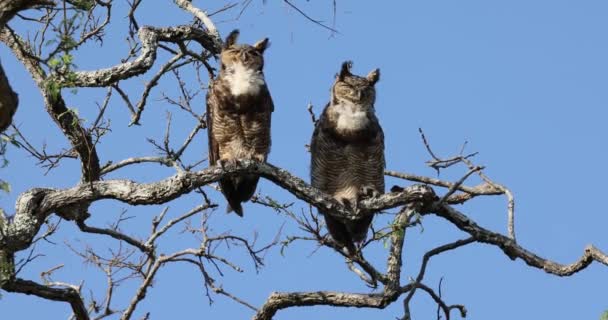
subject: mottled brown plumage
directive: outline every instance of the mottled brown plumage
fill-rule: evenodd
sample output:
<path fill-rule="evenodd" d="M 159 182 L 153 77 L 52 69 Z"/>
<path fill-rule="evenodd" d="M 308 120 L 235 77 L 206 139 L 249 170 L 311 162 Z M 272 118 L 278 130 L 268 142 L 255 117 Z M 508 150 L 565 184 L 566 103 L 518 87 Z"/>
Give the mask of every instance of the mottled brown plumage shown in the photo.
<path fill-rule="evenodd" d="M 375 93 L 374 85 L 379 80 L 379 69 L 374 70 L 364 78 L 350 73 L 351 62 L 345 62 L 332 88 L 331 101 L 325 108 L 315 127 L 311 143 L 311 178 L 313 186 L 329 194 L 352 209 L 353 213 L 357 212 L 357 203 L 362 197 L 384 193 L 385 188 L 383 171 L 385 167 L 384 150 L 384 135 L 374 111 Z M 347 248 L 352 253 L 356 252 L 354 244 L 364 240 L 373 217 L 371 214 L 365 218 L 346 223 L 324 213 L 329 233 L 339 243 Z"/>
<path fill-rule="evenodd" d="M 263 53 L 267 47 L 268 39 L 264 39 L 253 45 L 237 45 L 238 30 L 234 30 L 227 38 L 221 54 L 221 64 L 219 76 L 213 81 L 207 95 L 207 117 L 209 144 L 209 160 L 211 165 L 220 164 L 241 159 L 250 159 L 265 162 L 270 151 L 271 139 L 270 135 L 271 119 L 271 114 L 274 108 L 272 99 L 265 81 L 263 71 L 264 62 Z M 241 203 L 249 200 L 255 192 L 259 177 L 247 174 L 225 178 L 219 181 L 221 190 L 228 202 L 227 211 L 235 211 L 238 215 L 243 216 Z"/>

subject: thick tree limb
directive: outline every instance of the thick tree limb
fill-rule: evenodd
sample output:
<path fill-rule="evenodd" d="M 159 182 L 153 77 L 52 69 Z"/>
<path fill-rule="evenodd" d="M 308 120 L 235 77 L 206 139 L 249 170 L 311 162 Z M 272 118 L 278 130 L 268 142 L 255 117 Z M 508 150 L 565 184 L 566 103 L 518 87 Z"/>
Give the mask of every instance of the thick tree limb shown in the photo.
<path fill-rule="evenodd" d="M 85 128 L 81 126 L 80 121 L 76 115 L 68 109 L 61 93 L 50 87 L 46 73 L 42 70 L 39 60 L 35 57 L 34 52 L 24 40 L 6 28 L 0 30 L 0 41 L 4 42 L 13 52 L 17 58 L 21 61 L 32 76 L 41 91 L 47 111 L 54 121 L 59 127 L 68 139 L 81 160 L 82 176 L 82 181 L 88 182 L 98 180 L 100 176 L 100 168 L 98 156 L 90 134 Z"/>
<path fill-rule="evenodd" d="M 97 181 L 62 190 L 48 189 L 33 189 L 22 194 L 17 200 L 16 211 L 11 223 L 0 234 L 0 246 L 16 251 L 27 248 L 47 216 L 63 209 L 103 199 L 113 199 L 133 205 L 161 204 L 175 199 L 198 188 L 217 181 L 225 175 L 248 173 L 257 174 L 271 181 L 312 205 L 341 219 L 359 219 L 347 209 L 328 195 L 312 187 L 302 180 L 286 171 L 268 164 L 248 160 L 244 160 L 236 164 L 227 165 L 223 168 L 219 167 L 212 167 L 196 172 L 182 172 L 158 182 L 142 184 L 126 180 L 117 180 Z M 359 208 L 366 212 L 372 212 L 396 207 L 414 201 L 423 201 L 429 204 L 436 196 L 431 188 L 421 185 L 415 185 L 396 193 L 388 193 L 376 198 L 366 199 L 360 203 Z"/>
<path fill-rule="evenodd" d="M 368 294 L 348 293 L 325 291 L 317 292 L 272 293 L 270 296 L 252 319 L 255 320 L 269 320 L 273 318 L 277 311 L 291 307 L 311 306 L 320 305 L 326 305 L 346 307 L 371 308 L 383 308 L 396 300 L 400 293 L 396 292 L 389 294 Z"/>
<path fill-rule="evenodd" d="M 24 10 L 38 6 L 51 6 L 56 4 L 52 1 L 46 0 L 0 0 L 0 28 L 1 28 L 20 11 Z"/>
<path fill-rule="evenodd" d="M 88 312 L 85 307 L 79 293 L 72 288 L 56 288 L 36 283 L 32 281 L 15 278 L 15 279 L 4 284 L 1 288 L 9 292 L 22 293 L 22 294 L 33 295 L 46 299 L 56 301 L 68 302 L 72 309 L 75 317 L 79 320 L 88 320 L 89 318 Z"/>
<path fill-rule="evenodd" d="M 68 302 L 71 306 L 76 319 L 81 320 L 87 320 L 90 318 L 78 291 L 69 285 L 64 288 L 57 288 L 50 285 L 44 285 L 32 281 L 20 279 L 16 277 L 15 265 L 14 254 L 4 249 L 6 248 L 0 248 L 0 288 L 8 292 L 20 293 L 30 295 L 34 295 L 48 300 Z M 0 221 L 4 222 L 4 217 L 0 216 Z"/>
<path fill-rule="evenodd" d="M 212 167 L 196 172 L 183 172 L 154 183 L 141 184 L 126 180 L 118 180 L 98 181 L 64 190 L 44 189 L 33 189 L 21 195 L 17 201 L 16 214 L 0 235 L 0 245 L 14 251 L 26 249 L 47 216 L 63 208 L 102 199 L 113 199 L 133 205 L 160 204 L 170 201 L 195 189 L 216 181 L 226 175 L 248 173 L 257 174 L 273 182 L 302 200 L 341 219 L 353 219 L 357 218 L 339 203 L 327 195 L 312 187 L 302 180 L 286 171 L 268 164 L 246 160 L 224 167 Z M 463 214 L 449 206 L 434 207 L 432 202 L 437 200 L 432 189 L 422 185 L 413 185 L 400 192 L 384 194 L 378 197 L 364 200 L 359 204 L 363 211 L 375 211 L 388 209 L 414 202 L 425 204 L 421 208 L 422 212 L 435 214 L 446 219 L 481 242 L 497 245 L 512 259 L 519 257 L 532 266 L 560 276 L 568 276 L 586 267 L 595 260 L 608 266 L 608 256 L 593 247 L 588 247 L 579 261 L 569 265 L 562 265 L 540 257 L 519 246 L 510 238 L 483 228 L 479 226 Z"/>

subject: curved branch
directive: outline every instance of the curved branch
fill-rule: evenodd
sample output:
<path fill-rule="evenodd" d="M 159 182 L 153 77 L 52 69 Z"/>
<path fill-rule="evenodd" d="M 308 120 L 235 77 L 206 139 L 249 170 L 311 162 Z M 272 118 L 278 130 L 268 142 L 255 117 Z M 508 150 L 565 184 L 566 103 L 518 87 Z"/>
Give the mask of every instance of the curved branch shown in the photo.
<path fill-rule="evenodd" d="M 138 34 L 142 47 L 140 55 L 132 61 L 122 63 L 112 67 L 93 71 L 76 71 L 71 75 L 69 80 L 64 79 L 60 74 L 54 80 L 60 83 L 64 87 L 104 87 L 112 85 L 118 81 L 140 75 L 148 71 L 152 66 L 156 59 L 156 51 L 160 42 L 176 42 L 190 40 L 194 40 L 214 55 L 219 53 L 221 49 L 216 42 L 215 38 L 203 30 L 189 26 L 180 26 L 164 28 L 158 28 L 150 26 L 144 26 L 139 29 Z"/>
<path fill-rule="evenodd" d="M 126 180 L 118 180 L 98 181 L 64 190 L 44 189 L 33 189 L 21 195 L 16 203 L 17 211 L 11 223 L 3 228 L 4 232 L 0 234 L 0 244 L 14 251 L 22 250 L 29 245 L 46 217 L 54 212 L 63 208 L 102 199 L 115 199 L 132 205 L 161 204 L 170 201 L 195 189 L 214 182 L 227 175 L 247 173 L 260 175 L 281 187 L 300 199 L 340 219 L 346 220 L 361 218 L 352 214 L 343 206 L 328 195 L 312 187 L 301 179 L 292 175 L 287 171 L 268 164 L 247 160 L 223 167 L 212 167 L 196 172 L 182 172 L 158 182 L 142 184 Z M 438 199 L 430 187 L 422 185 L 413 185 L 400 192 L 390 193 L 362 201 L 359 206 L 365 212 L 373 212 L 392 208 L 416 201 L 423 204 L 422 212 L 435 214 L 446 219 L 481 242 L 497 245 L 512 259 L 521 258 L 529 265 L 560 276 L 567 276 L 586 268 L 593 260 L 608 265 L 608 256 L 593 247 L 588 247 L 579 261 L 569 265 L 563 265 L 540 257 L 517 245 L 514 241 L 507 237 L 480 227 L 467 217 L 450 206 L 444 205 L 438 207 L 432 203 Z"/>
<path fill-rule="evenodd" d="M 20 37 L 7 28 L 0 30 L 0 41 L 4 42 L 12 51 L 15 56 L 21 61 L 34 79 L 42 94 L 47 111 L 68 139 L 81 160 L 82 180 L 87 182 L 99 180 L 100 174 L 100 170 L 99 159 L 93 141 L 89 132 L 81 125 L 80 120 L 76 114 L 67 108 L 66 104 L 58 88 L 51 88 L 48 76 L 42 69 L 39 60 L 35 55 L 31 47 Z"/>
<path fill-rule="evenodd" d="M 405 312 L 403 319 L 411 319 L 409 307 L 409 303 L 413 297 L 415 293 L 417 288 L 422 288 L 427 287 L 422 284 L 422 283 L 426 270 L 430 258 L 441 253 L 458 248 L 465 245 L 475 242 L 475 238 L 469 236 L 469 238 L 460 240 L 437 247 L 429 251 L 424 254 L 419 273 L 414 282 L 416 285 L 420 285 L 411 290 L 403 301 Z M 449 309 L 444 307 L 444 313 L 446 314 L 446 318 L 449 318 Z M 463 309 L 461 309 L 461 315 L 463 314 Z M 465 310 L 464 314 L 466 314 Z"/>
<path fill-rule="evenodd" d="M 402 179 L 414 182 L 427 184 L 447 188 L 449 189 L 454 188 L 454 189 L 462 192 L 457 194 L 453 194 L 448 197 L 445 202 L 448 204 L 461 204 L 477 196 L 501 195 L 505 193 L 493 184 L 485 183 L 480 184 L 474 187 L 463 185 L 457 185 L 451 182 L 429 177 L 400 172 L 385 170 L 385 175 Z"/>
<path fill-rule="evenodd" d="M 19 196 L 16 206 L 16 213 L 11 222 L 0 234 L 0 246 L 5 246 L 15 251 L 27 248 L 47 216 L 60 210 L 103 199 L 113 199 L 133 205 L 161 204 L 175 199 L 196 189 L 217 181 L 225 176 L 246 173 L 256 174 L 269 180 L 291 193 L 298 198 L 340 219 L 347 220 L 361 219 L 361 217 L 353 214 L 341 204 L 328 195 L 312 187 L 301 179 L 292 175 L 287 171 L 265 163 L 261 163 L 250 160 L 244 160 L 223 167 L 212 167 L 196 172 L 181 172 L 158 182 L 142 184 L 126 180 L 117 180 L 97 181 L 63 190 L 47 189 L 33 189 Z M 432 189 L 423 185 L 413 185 L 400 192 L 384 194 L 378 197 L 364 200 L 358 205 L 363 214 L 393 208 L 414 201 L 420 201 L 430 204 L 436 197 Z"/>
<path fill-rule="evenodd" d="M 212 38 L 216 47 L 221 49 L 222 40 L 216 27 L 214 23 L 204 11 L 192 5 L 191 1 L 181 0 L 174 0 L 175 3 L 181 8 L 189 12 L 195 16 L 207 29 L 209 34 Z"/>
<path fill-rule="evenodd" d="M 39 6 L 52 6 L 56 4 L 52 1 L 46 0 L 4 0 L 0 2 L 0 28 L 1 28 L 20 11 L 31 8 Z"/>
<path fill-rule="evenodd" d="M 127 166 L 135 164 L 146 163 L 157 163 L 169 167 L 173 165 L 173 161 L 165 157 L 156 157 L 149 156 L 145 157 L 135 157 L 126 159 L 116 163 L 109 163 L 102 167 L 101 172 L 102 176 L 106 174 Z"/>
<path fill-rule="evenodd" d="M 320 291 L 316 292 L 273 293 L 270 296 L 252 319 L 255 320 L 271 320 L 277 311 L 291 307 L 298 306 L 329 305 L 333 306 L 366 308 L 384 308 L 397 299 L 400 293 L 396 292 L 388 295 L 384 294 L 368 294 L 346 293 L 327 291 Z"/>
<path fill-rule="evenodd" d="M 569 276 L 584 269 L 595 261 L 608 266 L 608 256 L 598 249 L 591 245 L 587 246 L 584 250 L 583 254 L 579 260 L 570 264 L 561 264 L 541 257 L 531 252 L 520 246 L 513 240 L 503 235 L 491 231 L 479 226 L 465 215 L 450 206 L 443 205 L 439 207 L 433 207 L 429 213 L 435 214 L 449 221 L 463 231 L 468 233 L 476 239 L 476 241 L 497 246 L 508 256 L 513 260 L 520 258 L 529 266 L 543 270 L 548 273 L 560 276 Z"/>
<path fill-rule="evenodd" d="M 72 288 L 55 288 L 48 286 L 39 284 L 35 282 L 18 278 L 17 278 L 12 281 L 5 283 L 2 288 L 3 289 L 9 292 L 22 293 L 22 294 L 33 295 L 46 299 L 56 301 L 61 301 L 69 303 L 77 320 L 88 320 L 89 318 L 88 312 L 78 292 Z"/>
<path fill-rule="evenodd" d="M 153 247 L 146 244 L 132 237 L 112 229 L 102 228 L 93 227 L 86 224 L 84 220 L 76 220 L 76 223 L 79 229 L 84 232 L 87 233 L 106 235 L 118 240 L 123 241 L 137 248 L 141 251 L 149 254 L 153 251 Z"/>

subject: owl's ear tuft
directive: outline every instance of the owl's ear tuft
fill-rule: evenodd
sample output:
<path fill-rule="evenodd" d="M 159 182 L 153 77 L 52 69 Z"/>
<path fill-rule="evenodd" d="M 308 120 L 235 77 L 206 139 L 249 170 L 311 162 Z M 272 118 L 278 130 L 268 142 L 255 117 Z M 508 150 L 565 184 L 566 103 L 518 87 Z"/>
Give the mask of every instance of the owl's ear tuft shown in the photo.
<path fill-rule="evenodd" d="M 351 61 L 346 61 L 342 63 L 341 69 L 338 75 L 338 80 L 342 81 L 343 80 L 345 76 L 347 76 L 351 75 L 350 69 L 352 68 L 353 62 Z"/>
<path fill-rule="evenodd" d="M 226 49 L 236 44 L 237 39 L 240 33 L 238 29 L 235 29 L 226 37 L 224 45 L 224 49 Z"/>
<path fill-rule="evenodd" d="M 379 81 L 380 75 L 380 71 L 377 67 L 377 69 L 372 70 L 366 77 L 369 82 L 373 85 L 374 84 Z"/>
<path fill-rule="evenodd" d="M 265 53 L 264 52 L 269 46 L 270 48 L 270 43 L 268 38 L 265 38 L 257 42 L 253 45 L 254 48 L 261 53 Z"/>

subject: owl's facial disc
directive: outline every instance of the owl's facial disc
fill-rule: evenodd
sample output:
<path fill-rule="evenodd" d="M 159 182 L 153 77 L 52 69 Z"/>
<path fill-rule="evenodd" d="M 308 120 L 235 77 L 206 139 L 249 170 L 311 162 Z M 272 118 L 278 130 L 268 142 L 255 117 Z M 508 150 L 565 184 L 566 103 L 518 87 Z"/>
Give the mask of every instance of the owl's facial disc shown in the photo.
<path fill-rule="evenodd" d="M 374 102 L 374 98 L 375 94 L 373 87 L 367 86 L 357 86 L 342 82 L 337 82 L 334 91 L 334 95 L 337 99 L 339 101 L 351 103 L 357 105 L 361 108 L 366 109 L 372 106 Z"/>
<path fill-rule="evenodd" d="M 234 64 L 240 64 L 249 69 L 260 71 L 263 69 L 264 64 L 264 60 L 261 52 L 253 47 L 248 45 L 240 45 L 236 46 L 233 46 L 222 51 L 221 56 L 222 70 L 231 70 Z"/>

